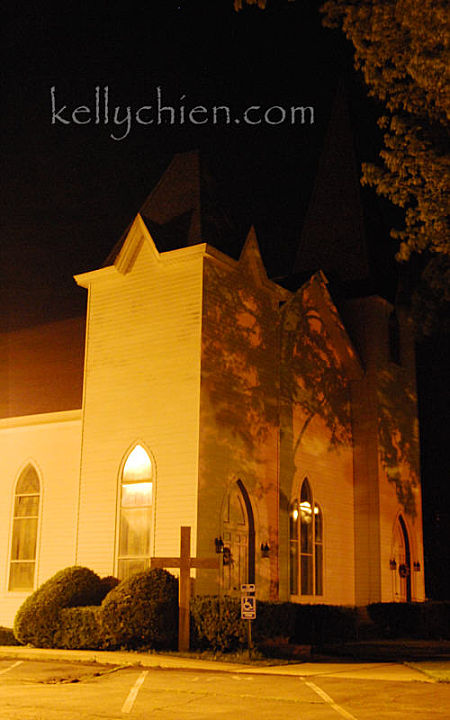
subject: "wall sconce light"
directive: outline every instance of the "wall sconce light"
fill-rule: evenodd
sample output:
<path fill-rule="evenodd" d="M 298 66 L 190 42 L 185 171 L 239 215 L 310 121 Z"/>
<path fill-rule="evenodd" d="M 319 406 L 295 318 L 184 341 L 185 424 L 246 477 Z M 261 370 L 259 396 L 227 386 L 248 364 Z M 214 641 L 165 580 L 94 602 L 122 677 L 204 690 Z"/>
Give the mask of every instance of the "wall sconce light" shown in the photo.
<path fill-rule="evenodd" d="M 397 567 L 397 564 L 395 559 L 391 559 L 390 562 L 390 569 L 395 571 Z"/>
<path fill-rule="evenodd" d="M 221 537 L 217 538 L 216 536 L 214 543 L 215 541 L 215 550 L 217 554 L 222 554 L 224 551 L 224 545 L 223 541 Z"/>
<path fill-rule="evenodd" d="M 414 562 L 413 565 L 414 571 L 419 572 L 420 572 L 421 568 L 420 562 Z"/>
<path fill-rule="evenodd" d="M 268 543 L 267 542 L 261 544 L 261 554 L 262 558 L 267 558 L 269 557 L 270 547 Z"/>

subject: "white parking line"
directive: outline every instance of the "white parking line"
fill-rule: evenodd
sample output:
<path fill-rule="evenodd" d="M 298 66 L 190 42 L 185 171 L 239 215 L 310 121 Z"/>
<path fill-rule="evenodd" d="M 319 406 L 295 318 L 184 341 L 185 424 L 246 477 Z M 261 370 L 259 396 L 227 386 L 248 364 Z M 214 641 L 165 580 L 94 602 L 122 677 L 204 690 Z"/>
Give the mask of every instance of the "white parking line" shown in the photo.
<path fill-rule="evenodd" d="M 317 694 L 339 714 L 348 720 L 357 720 L 354 715 L 353 715 L 336 703 L 334 701 L 330 696 L 314 683 L 309 681 L 304 681 L 307 686 L 309 687 Z"/>
<path fill-rule="evenodd" d="M 121 713 L 130 713 L 138 694 L 140 688 L 144 682 L 147 675 L 148 675 L 148 671 L 143 671 L 136 681 L 129 693 L 122 707 Z"/>
<path fill-rule="evenodd" d="M 18 661 L 14 663 L 12 663 L 14 664 L 0 671 L 0 675 L 8 672 L 14 668 L 22 664 L 23 664 L 24 661 Z"/>

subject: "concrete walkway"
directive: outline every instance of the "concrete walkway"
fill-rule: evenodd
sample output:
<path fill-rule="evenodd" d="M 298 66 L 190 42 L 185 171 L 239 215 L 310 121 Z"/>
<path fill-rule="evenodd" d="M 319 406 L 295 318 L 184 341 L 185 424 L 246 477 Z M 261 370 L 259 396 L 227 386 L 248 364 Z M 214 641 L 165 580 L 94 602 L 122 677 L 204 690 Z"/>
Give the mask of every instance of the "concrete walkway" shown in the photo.
<path fill-rule="evenodd" d="M 324 676 L 340 678 L 370 680 L 435 682 L 423 673 L 400 662 L 359 663 L 351 662 L 311 662 L 270 665 L 257 665 L 216 661 L 154 653 L 139 653 L 123 651 L 112 652 L 106 651 L 44 649 L 14 646 L 0 646 L 0 658 L 10 658 L 19 660 L 81 662 L 90 663 L 94 662 L 105 665 L 124 666 L 138 666 L 174 670 L 188 670 L 197 672 L 201 671 L 299 677 L 319 677 Z"/>

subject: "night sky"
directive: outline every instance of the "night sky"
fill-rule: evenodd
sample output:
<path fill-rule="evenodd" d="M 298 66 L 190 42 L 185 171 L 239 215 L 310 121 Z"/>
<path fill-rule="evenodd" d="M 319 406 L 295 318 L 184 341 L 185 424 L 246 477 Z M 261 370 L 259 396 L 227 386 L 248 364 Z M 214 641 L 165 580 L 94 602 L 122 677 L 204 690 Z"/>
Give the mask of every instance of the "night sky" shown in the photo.
<path fill-rule="evenodd" d="M 344 78 L 352 119 L 357 160 L 375 160 L 381 139 L 376 124 L 377 110 L 352 68 L 352 50 L 339 32 L 322 29 L 316 0 L 279 1 L 263 12 L 254 7 L 235 14 L 232 0 L 149 0 L 135 3 L 100 0 L 91 6 L 69 0 L 63 3 L 52 0 L 19 4 L 6 1 L 2 29 L 2 214 L 3 224 L 0 251 L 1 331 L 84 313 L 85 294 L 72 279 L 73 274 L 100 267 L 176 152 L 199 148 L 208 158 L 223 197 L 239 228 L 254 222 L 264 241 L 264 231 L 278 243 L 295 243 L 301 228 L 301 215 L 311 192 L 314 171 L 338 83 Z M 237 117 L 249 106 L 314 106 L 315 124 L 266 126 L 169 124 L 140 126 L 134 121 L 126 138 L 118 141 L 109 137 L 115 128 L 102 122 L 85 124 L 53 122 L 50 89 L 54 86 L 58 107 L 66 105 L 65 119 L 76 106 L 89 106 L 94 119 L 95 87 L 109 88 L 111 106 L 136 108 L 154 103 L 158 87 L 165 103 L 178 108 L 184 95 L 186 107 L 227 105 Z M 430 529 L 436 525 L 436 507 L 444 505 L 443 523 L 448 521 L 448 490 L 434 480 L 438 474 L 445 478 L 446 445 L 442 430 L 445 407 L 440 393 L 443 363 L 434 369 L 425 350 L 421 355 L 423 417 L 427 426 L 425 447 L 422 454 L 427 464 L 429 505 L 426 514 Z M 386 274 L 392 273 L 395 245 L 389 238 L 390 223 L 397 216 L 370 191 L 362 192 L 377 217 L 378 255 L 382 254 Z M 272 239 L 272 275 L 286 270 L 276 266 Z M 437 410 L 440 420 L 432 426 Z"/>
<path fill-rule="evenodd" d="M 339 33 L 322 29 L 316 1 L 273 3 L 273 9 L 263 12 L 253 7 L 236 14 L 230 0 L 159 0 L 145 3 L 97 2 L 92 7 L 73 2 L 51 2 L 8 5 L 12 8 L 3 29 L 5 51 L 2 126 L 4 164 L 2 198 L 3 235 L 1 253 L 2 329 L 11 329 L 83 311 L 84 295 L 71 279 L 72 274 L 95 268 L 102 263 L 176 152 L 199 148 L 208 159 L 238 225 L 253 224 L 277 229 L 277 243 L 298 241 L 301 219 L 296 216 L 308 203 L 317 160 L 339 80 L 345 76 L 349 100 L 352 104 L 356 148 L 364 159 L 374 157 L 378 137 L 373 104 L 366 100 L 352 70 L 350 49 Z M 238 118 L 248 106 L 314 106 L 314 124 L 240 125 L 179 123 L 178 108 L 184 103 L 185 107 L 227 105 Z M 112 108 L 119 105 L 121 113 L 155 103 L 158 87 L 163 103 L 176 108 L 175 124 L 139 125 L 134 119 L 126 139 L 114 140 L 126 127 L 112 124 Z M 95 88 L 109 88 L 110 124 L 94 122 Z M 92 122 L 76 125 L 70 114 L 78 106 L 90 107 Z M 69 124 L 52 119 L 51 88 L 55 88 L 55 108 Z M 272 275 L 285 274 L 286 268 L 271 267 Z M 388 241 L 388 252 L 393 255 L 394 246 Z"/>

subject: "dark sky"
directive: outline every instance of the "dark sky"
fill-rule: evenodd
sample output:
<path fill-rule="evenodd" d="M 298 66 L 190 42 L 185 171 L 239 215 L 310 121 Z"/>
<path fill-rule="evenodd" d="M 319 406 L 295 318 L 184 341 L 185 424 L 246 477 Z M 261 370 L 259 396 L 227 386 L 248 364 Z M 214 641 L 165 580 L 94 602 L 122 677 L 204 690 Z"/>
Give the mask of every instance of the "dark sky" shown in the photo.
<path fill-rule="evenodd" d="M 176 152 L 199 147 L 210 159 L 238 219 L 279 227 L 282 217 L 293 237 L 296 233 L 296 213 L 311 191 L 311 157 L 317 157 L 339 79 L 343 74 L 348 78 L 350 99 L 354 104 L 355 141 L 365 159 L 374 156 L 376 129 L 373 108 L 357 85 L 351 66 L 351 53 L 340 33 L 322 29 L 316 1 L 310 0 L 295 3 L 277 2 L 263 12 L 254 7 L 235 14 L 232 0 L 155 0 L 137 3 L 102 1 L 91 4 L 49 2 L 8 3 L 3 30 L 3 87 L 2 118 L 3 163 L 1 273 L 1 329 L 30 325 L 46 319 L 83 311 L 84 296 L 71 279 L 71 275 L 100 265 Z M 314 125 L 195 125 L 188 123 L 167 124 L 140 126 L 133 120 L 128 137 L 117 142 L 110 137 L 124 132 L 114 123 L 64 124 L 57 120 L 52 125 L 51 90 L 54 86 L 57 110 L 65 104 L 64 119 L 78 106 L 89 106 L 94 117 L 95 87 L 108 87 L 110 106 L 138 108 L 155 102 L 158 86 L 164 103 L 176 107 L 226 105 L 238 116 L 250 105 L 271 106 L 313 105 L 315 114 Z"/>

